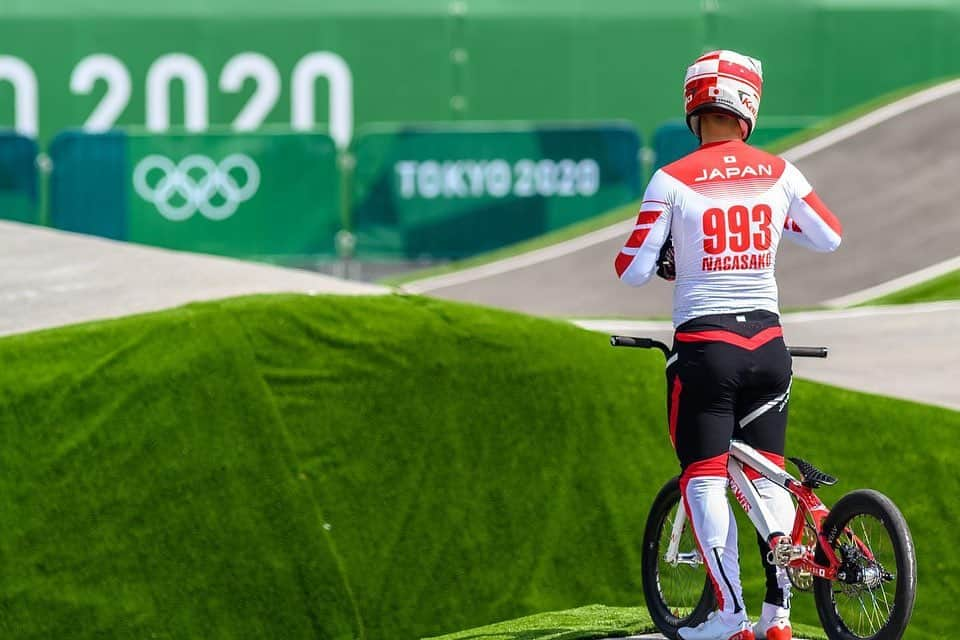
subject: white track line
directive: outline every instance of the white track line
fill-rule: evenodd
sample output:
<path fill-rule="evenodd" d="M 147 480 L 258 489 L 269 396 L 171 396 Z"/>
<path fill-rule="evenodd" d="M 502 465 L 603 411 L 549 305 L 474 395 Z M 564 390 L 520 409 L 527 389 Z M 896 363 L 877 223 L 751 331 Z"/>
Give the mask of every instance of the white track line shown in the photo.
<path fill-rule="evenodd" d="M 960 301 L 945 301 L 941 302 L 861 307 L 850 309 L 819 311 L 797 312 L 784 314 L 783 323 L 792 323 L 813 322 L 825 320 L 857 319 L 884 316 L 913 315 L 928 313 L 936 313 L 946 311 L 955 311 L 960 312 Z"/>
<path fill-rule="evenodd" d="M 615 334 L 625 334 L 649 332 L 673 332 L 673 324 L 669 321 L 636 321 L 598 318 L 600 319 L 570 319 L 570 322 L 579 327 L 587 330 Z"/>
<path fill-rule="evenodd" d="M 633 229 L 635 221 L 631 215 L 630 219 L 554 245 L 476 267 L 452 273 L 428 278 L 401 285 L 400 289 L 405 292 L 417 294 L 465 283 L 534 265 L 561 257 L 618 237 L 625 238 Z"/>
<path fill-rule="evenodd" d="M 785 159 L 792 162 L 804 158 L 877 125 L 918 107 L 928 104 L 937 100 L 960 92 L 960 79 L 941 84 L 919 92 L 880 108 L 815 138 L 790 149 L 780 155 Z"/>
<path fill-rule="evenodd" d="M 960 256 L 959 256 L 872 287 L 824 302 L 825 306 L 837 308 L 854 306 L 916 285 L 960 269 Z"/>
<path fill-rule="evenodd" d="M 960 300 L 943 302 L 867 307 L 847 309 L 789 313 L 782 315 L 782 324 L 786 325 L 811 322 L 865 318 L 883 316 L 911 315 L 952 311 L 960 312 Z M 624 332 L 652 332 L 673 331 L 672 321 L 637 321 L 610 319 L 572 319 L 571 323 L 588 330 L 613 333 Z"/>
<path fill-rule="evenodd" d="M 633 227 L 633 220 L 631 219 L 552 246 L 444 275 L 414 281 L 398 287 L 403 292 L 418 294 L 467 283 L 488 277 L 531 266 L 567 255 L 618 237 L 626 237 Z M 956 93 L 960 92 L 960 80 L 953 80 L 917 93 L 880 108 L 835 129 L 786 151 L 780 155 L 791 162 L 804 158 L 915 108 L 922 106 Z"/>

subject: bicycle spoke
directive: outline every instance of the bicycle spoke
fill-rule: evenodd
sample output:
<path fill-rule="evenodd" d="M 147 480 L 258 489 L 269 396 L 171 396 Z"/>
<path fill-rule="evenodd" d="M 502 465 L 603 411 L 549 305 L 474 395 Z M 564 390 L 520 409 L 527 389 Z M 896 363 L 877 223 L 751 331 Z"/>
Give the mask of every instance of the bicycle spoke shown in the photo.
<path fill-rule="evenodd" d="M 864 608 L 871 634 L 879 627 L 879 613 L 874 606 L 872 610 L 868 610 L 863 603 L 863 595 L 861 594 L 860 598 L 861 604 Z M 869 593 L 871 600 L 874 600 L 874 605 L 876 604 L 872 593 Z"/>
<path fill-rule="evenodd" d="M 891 614 L 891 609 L 886 594 L 886 586 L 882 580 L 883 566 L 881 562 L 881 555 L 885 555 L 885 549 L 878 544 L 878 548 L 875 548 L 868 532 L 866 532 L 867 546 L 873 556 L 873 563 L 875 566 L 875 570 L 879 572 L 878 579 L 881 581 L 877 588 L 871 589 L 870 593 L 877 615 L 878 629 L 882 627 Z M 883 601 L 883 608 L 884 620 L 880 616 L 880 604 L 877 599 L 876 590 L 879 590 Z M 861 527 L 865 529 L 865 525 Z"/>
<path fill-rule="evenodd" d="M 893 596 L 888 590 L 892 584 L 895 591 L 894 580 L 885 580 L 884 563 L 889 560 L 888 554 L 892 553 L 883 523 L 873 517 L 860 515 L 847 524 L 844 535 L 835 541 L 835 551 L 844 558 L 848 571 L 859 571 L 860 581 L 853 583 L 840 582 L 833 590 L 834 605 L 841 618 L 846 618 L 846 626 L 859 637 L 870 637 L 883 629 L 893 612 L 892 602 Z"/>
<path fill-rule="evenodd" d="M 872 610 L 873 612 L 872 616 L 870 611 L 866 611 L 870 627 L 869 629 L 872 633 L 882 625 L 876 599 L 873 589 L 868 589 L 868 594 L 873 605 Z M 875 563 L 878 554 L 873 545 L 871 539 L 870 534 L 866 527 L 866 523 L 861 520 L 859 524 L 863 543 L 873 556 Z M 861 592 L 861 603 L 863 600 L 863 592 Z"/>
<path fill-rule="evenodd" d="M 865 523 L 861 521 L 860 526 L 862 537 L 865 543 L 866 547 L 872 551 L 872 546 L 870 538 L 869 533 L 866 529 Z"/>
<path fill-rule="evenodd" d="M 703 587 L 704 574 L 700 565 L 687 562 L 671 563 L 665 560 L 669 543 L 669 535 L 679 512 L 675 511 L 664 520 L 660 541 L 660 547 L 658 551 L 659 565 L 659 588 L 662 600 L 668 607 L 673 615 L 679 618 L 689 614 L 698 603 Z M 688 526 L 683 528 L 678 549 L 678 558 L 695 555 L 696 546 L 692 538 L 692 533 Z"/>
<path fill-rule="evenodd" d="M 887 595 L 886 586 L 885 584 L 881 586 L 880 591 L 883 599 L 884 607 L 888 617 L 892 613 L 892 608 L 890 604 Z"/>
<path fill-rule="evenodd" d="M 889 498 L 871 490 L 860 490 L 848 494 L 836 504 L 823 528 L 832 532 L 831 547 L 839 562 L 836 578 L 832 582 L 820 581 L 814 583 L 814 593 L 824 627 L 835 630 L 835 638 L 846 640 L 866 640 L 870 638 L 902 638 L 913 607 L 916 562 L 911 550 L 909 531 L 902 515 Z"/>

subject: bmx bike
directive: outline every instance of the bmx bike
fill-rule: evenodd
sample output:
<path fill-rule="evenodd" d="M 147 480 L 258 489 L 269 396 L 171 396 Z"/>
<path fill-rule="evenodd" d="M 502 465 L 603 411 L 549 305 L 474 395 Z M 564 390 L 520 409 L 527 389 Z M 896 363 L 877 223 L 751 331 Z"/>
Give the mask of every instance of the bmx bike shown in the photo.
<path fill-rule="evenodd" d="M 794 590 L 812 593 L 825 634 L 832 640 L 898 640 L 903 636 L 913 610 L 916 588 L 916 560 L 912 537 L 902 513 L 888 497 L 871 489 L 856 490 L 843 495 L 830 510 L 813 492 L 817 487 L 834 485 L 838 480 L 801 458 L 787 458 L 799 469 L 800 479 L 779 468 L 746 443 L 734 439 L 730 447 L 727 470 L 731 489 L 757 531 L 766 541 L 777 530 L 746 470 L 753 471 L 789 492 L 797 507 L 792 530 L 768 553 L 767 562 L 786 568 Z M 716 600 L 686 513 L 682 507 L 678 475 L 666 483 L 654 499 L 646 522 L 641 555 L 642 583 L 646 605 L 655 624 L 664 635 L 674 640 L 680 627 L 699 625 L 716 607 Z M 671 351 L 664 343 L 646 338 L 611 336 L 612 346 L 660 349 L 668 359 Z M 793 357 L 826 357 L 828 352 L 825 347 L 787 347 Z"/>

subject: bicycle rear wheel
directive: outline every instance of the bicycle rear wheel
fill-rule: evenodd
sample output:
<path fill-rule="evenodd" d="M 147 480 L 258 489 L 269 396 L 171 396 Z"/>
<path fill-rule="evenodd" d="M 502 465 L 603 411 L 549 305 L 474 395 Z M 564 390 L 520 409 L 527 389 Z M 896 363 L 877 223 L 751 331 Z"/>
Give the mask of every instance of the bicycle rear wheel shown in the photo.
<path fill-rule="evenodd" d="M 677 629 L 686 626 L 695 626 L 704 621 L 716 605 L 715 597 L 708 578 L 688 519 L 684 524 L 679 541 L 679 554 L 670 562 L 666 557 L 675 520 L 678 514 L 683 514 L 678 478 L 674 478 L 663 487 L 654 500 L 646 524 L 641 558 L 643 591 L 647 607 L 653 621 L 660 631 L 669 638 L 676 638 Z"/>
<path fill-rule="evenodd" d="M 858 490 L 841 497 L 824 521 L 823 528 L 834 552 L 841 561 L 838 580 L 814 579 L 814 595 L 818 612 L 825 631 L 831 640 L 899 640 L 904 634 L 912 612 L 916 589 L 916 559 L 910 531 L 902 514 L 890 499 L 878 492 L 870 490 Z M 827 561 L 822 551 L 818 549 L 818 560 Z"/>

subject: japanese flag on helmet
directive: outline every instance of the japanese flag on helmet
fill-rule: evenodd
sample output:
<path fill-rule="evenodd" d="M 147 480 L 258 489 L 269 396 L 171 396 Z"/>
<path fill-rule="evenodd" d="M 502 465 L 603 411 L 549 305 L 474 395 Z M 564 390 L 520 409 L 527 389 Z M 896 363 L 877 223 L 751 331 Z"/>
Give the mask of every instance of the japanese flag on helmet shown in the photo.
<path fill-rule="evenodd" d="M 723 111 L 739 117 L 742 137 L 745 141 L 752 132 L 756 123 L 762 91 L 762 68 L 759 60 L 728 50 L 718 50 L 701 55 L 687 70 L 684 87 L 686 119 L 691 131 L 699 137 L 699 114 L 712 111 Z"/>

